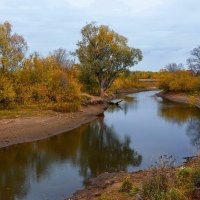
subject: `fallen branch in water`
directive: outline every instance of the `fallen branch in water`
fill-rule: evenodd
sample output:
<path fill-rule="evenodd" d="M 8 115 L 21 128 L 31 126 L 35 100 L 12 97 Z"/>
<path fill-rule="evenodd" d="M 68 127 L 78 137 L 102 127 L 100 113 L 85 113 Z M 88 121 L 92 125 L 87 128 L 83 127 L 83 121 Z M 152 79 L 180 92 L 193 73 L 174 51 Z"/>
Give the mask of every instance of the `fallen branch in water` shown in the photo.
<path fill-rule="evenodd" d="M 108 104 L 113 105 L 119 106 L 119 103 L 123 101 L 124 100 L 119 100 L 121 101 L 113 102 L 111 101 L 107 102 Z"/>

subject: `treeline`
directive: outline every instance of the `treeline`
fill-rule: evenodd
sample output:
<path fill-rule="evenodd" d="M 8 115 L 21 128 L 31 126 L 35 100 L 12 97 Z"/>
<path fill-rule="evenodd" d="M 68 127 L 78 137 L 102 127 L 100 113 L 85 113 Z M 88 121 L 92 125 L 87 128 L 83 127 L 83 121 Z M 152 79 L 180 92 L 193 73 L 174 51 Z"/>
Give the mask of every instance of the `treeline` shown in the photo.
<path fill-rule="evenodd" d="M 76 52 L 70 54 L 64 49 L 59 49 L 52 52 L 46 57 L 42 57 L 39 53 L 34 53 L 28 56 L 25 56 L 28 48 L 27 44 L 23 36 L 12 33 L 12 26 L 8 21 L 0 25 L 0 108 L 11 108 L 20 105 L 39 105 L 44 108 L 52 108 L 55 110 L 61 110 L 65 111 L 76 110 L 80 107 L 81 102 L 80 93 L 81 91 L 93 94 L 104 96 L 104 92 L 111 88 L 116 78 L 130 67 L 138 63 L 142 58 L 142 54 L 140 50 L 128 46 L 128 39 L 111 30 L 108 26 L 98 26 L 94 23 L 88 24 L 81 29 L 82 39 L 78 42 Z M 73 55 L 79 59 L 79 64 L 75 63 Z"/>
<path fill-rule="evenodd" d="M 98 27 L 95 23 L 87 24 L 81 31 L 82 39 L 78 42 L 76 51 L 72 54 L 63 49 L 59 49 L 52 51 L 48 56 L 43 57 L 38 53 L 33 53 L 26 57 L 28 46 L 23 36 L 12 33 L 12 26 L 8 21 L 0 25 L 0 108 L 13 108 L 17 106 L 23 106 L 37 105 L 43 108 L 64 111 L 74 111 L 80 108 L 82 99 L 80 93 L 84 92 L 104 97 L 106 91 L 106 94 L 112 93 L 122 89 L 141 88 L 152 86 L 171 91 L 196 92 L 200 92 L 200 46 L 194 49 L 191 53 L 191 57 L 187 59 L 187 71 L 182 64 L 171 63 L 159 72 L 143 72 L 137 71 L 133 72 L 129 71 L 129 68 L 139 63 L 143 58 L 142 53 L 139 49 L 128 46 L 128 39 L 120 35 L 112 30 L 107 26 L 102 25 Z M 154 79 L 158 81 L 152 85 L 146 84 L 139 79 Z M 80 63 L 75 63 L 75 55 L 78 59 Z"/>
<path fill-rule="evenodd" d="M 168 91 L 181 92 L 191 92 L 189 93 L 199 92 L 200 90 L 200 76 L 195 75 L 192 71 L 188 70 L 179 70 L 181 71 L 169 72 L 161 72 L 160 74 L 159 81 L 160 79 L 159 86 L 160 88 Z"/>
<path fill-rule="evenodd" d="M 25 59 L 22 67 L 18 69 L 11 72 L 6 72 L 1 74 L 0 85 L 0 92 L 1 90 L 0 99 L 2 105 L 7 107 L 16 103 L 19 104 L 24 104 L 26 105 L 34 103 L 44 103 L 69 102 L 74 101 L 79 99 L 80 85 L 77 79 L 77 72 L 73 67 L 69 68 L 65 68 L 61 67 L 60 63 L 56 61 L 54 56 L 49 56 L 45 58 L 41 58 L 36 55 L 31 55 L 30 58 Z"/>
<path fill-rule="evenodd" d="M 200 46 L 191 51 L 190 57 L 186 60 L 187 64 L 185 67 L 183 64 L 172 63 L 168 64 L 158 72 L 144 71 L 136 71 L 132 72 L 128 71 L 121 74 L 115 81 L 112 87 L 113 90 L 116 91 L 122 89 L 139 88 L 143 88 L 150 87 L 154 86 L 167 91 L 188 93 L 189 94 L 199 96 L 200 90 Z M 146 83 L 139 80 L 146 79 Z M 150 80 L 148 83 L 148 79 Z"/>
<path fill-rule="evenodd" d="M 115 81 L 110 89 L 111 92 L 119 92 L 123 90 L 129 90 L 131 91 L 133 89 L 144 89 L 150 87 L 158 87 L 158 83 L 156 82 L 142 82 L 139 80 L 144 79 L 158 79 L 159 75 L 159 73 L 158 72 L 142 71 L 138 71 L 130 72 L 132 71 L 128 71 L 121 73 Z"/>
<path fill-rule="evenodd" d="M 159 77 L 160 81 L 160 83 L 159 87 L 166 90 L 170 91 L 187 92 L 193 92 L 191 93 L 197 92 L 197 94 L 200 90 L 200 46 L 197 46 L 199 47 L 192 49 L 190 57 L 185 61 L 187 62 L 187 66 L 185 68 L 183 64 L 181 64 L 171 63 L 167 65 L 166 65 L 164 69 L 161 69 Z"/>
<path fill-rule="evenodd" d="M 69 56 L 65 49 L 61 49 L 55 50 L 46 57 L 42 57 L 37 53 L 33 53 L 28 58 L 24 57 L 27 50 L 27 45 L 23 37 L 17 34 L 12 34 L 12 27 L 7 21 L 4 24 L 0 24 L 0 107 L 9 108 L 19 105 L 28 105 L 37 104 L 42 107 L 55 106 L 62 103 L 68 103 L 65 109 L 78 109 L 79 103 L 79 95 L 81 86 L 79 82 L 76 68 L 72 60 L 69 59 Z"/>

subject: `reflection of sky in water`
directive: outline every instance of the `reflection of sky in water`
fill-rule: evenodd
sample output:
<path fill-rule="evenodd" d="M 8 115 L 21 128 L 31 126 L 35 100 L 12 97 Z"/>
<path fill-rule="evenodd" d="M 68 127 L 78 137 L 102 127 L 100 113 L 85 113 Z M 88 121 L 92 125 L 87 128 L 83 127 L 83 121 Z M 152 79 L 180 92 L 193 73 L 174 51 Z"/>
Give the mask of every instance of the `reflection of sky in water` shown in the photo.
<path fill-rule="evenodd" d="M 128 110 L 125 114 L 123 110 L 118 111 L 117 115 L 107 112 L 105 114 L 105 123 L 109 126 L 114 126 L 117 133 L 121 136 L 126 135 L 130 136 L 132 142 L 131 146 L 138 152 L 143 156 L 143 160 L 142 164 L 139 168 L 145 168 L 149 166 L 161 155 L 167 154 L 168 155 L 172 155 L 176 158 L 176 162 L 179 164 L 182 160 L 183 157 L 189 156 L 195 154 L 196 149 L 191 143 L 190 138 L 187 133 L 187 129 L 189 125 L 189 121 L 191 117 L 197 117 L 196 121 L 200 121 L 200 112 L 195 108 L 191 108 L 187 105 L 183 104 L 179 104 L 167 102 L 162 102 L 161 98 L 149 97 L 157 92 L 153 92 L 139 93 L 131 95 L 131 96 L 135 97 L 135 101 L 128 105 Z M 165 118 L 165 109 L 173 113 Z M 136 168 L 129 167 L 129 170 L 138 169 Z M 122 109 L 125 105 L 121 105 Z M 163 112 L 161 117 L 160 112 Z M 179 121 L 176 121 L 178 117 Z M 184 115 L 186 115 L 184 119 Z"/>
<path fill-rule="evenodd" d="M 74 188 L 80 188 L 82 185 L 83 178 L 80 178 L 77 168 L 72 167 L 71 165 L 66 162 L 63 163 L 58 166 L 57 164 L 52 166 L 49 170 L 49 172 L 48 176 L 43 177 L 40 181 L 35 181 L 35 179 L 30 180 L 31 183 L 32 181 L 32 185 L 28 194 L 25 199 L 30 199 L 34 200 L 39 199 L 37 200 L 43 199 L 45 200 L 52 199 L 58 200 L 56 199 L 62 200 L 66 198 L 66 192 L 67 194 L 71 194 L 74 192 Z M 48 184 L 48 187 L 43 188 L 45 184 Z M 64 193 L 60 192 L 62 191 L 66 191 Z"/>
<path fill-rule="evenodd" d="M 6 148 L 0 149 L 0 199 L 27 200 L 58 200 L 63 199 L 82 187 L 88 177 L 95 176 L 104 172 L 124 170 L 136 170 L 145 168 L 151 165 L 162 154 L 173 155 L 176 159 L 178 164 L 181 162 L 183 157 L 194 155 L 196 142 L 200 147 L 200 111 L 196 108 L 184 104 L 180 104 L 164 101 L 160 98 L 152 97 L 156 92 L 143 92 L 131 95 L 133 99 L 126 102 L 122 102 L 118 108 L 110 107 L 105 113 L 105 117 L 101 116 L 98 120 L 66 133 L 46 139 L 41 141 L 16 145 Z"/>

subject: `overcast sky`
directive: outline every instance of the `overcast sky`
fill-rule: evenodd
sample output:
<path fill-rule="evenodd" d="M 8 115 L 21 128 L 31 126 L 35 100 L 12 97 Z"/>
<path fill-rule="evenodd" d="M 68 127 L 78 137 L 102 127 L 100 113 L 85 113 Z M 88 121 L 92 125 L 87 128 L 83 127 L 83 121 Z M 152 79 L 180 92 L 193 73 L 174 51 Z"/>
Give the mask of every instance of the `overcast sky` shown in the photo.
<path fill-rule="evenodd" d="M 191 49 L 200 44 L 200 0 L 0 0 L 0 22 L 9 21 L 13 26 L 14 31 L 24 36 L 29 46 L 29 52 L 38 51 L 44 56 L 53 50 L 61 47 L 66 49 L 72 51 L 76 48 L 76 44 L 80 37 L 80 29 L 88 22 L 94 21 L 100 24 L 108 25 L 117 32 L 125 36 L 129 39 L 129 45 L 135 47 L 139 48 L 143 51 L 144 59 L 138 66 L 133 68 L 137 70 L 150 70 L 157 71 L 169 62 L 181 62 L 185 63 L 185 61 L 189 55 Z"/>

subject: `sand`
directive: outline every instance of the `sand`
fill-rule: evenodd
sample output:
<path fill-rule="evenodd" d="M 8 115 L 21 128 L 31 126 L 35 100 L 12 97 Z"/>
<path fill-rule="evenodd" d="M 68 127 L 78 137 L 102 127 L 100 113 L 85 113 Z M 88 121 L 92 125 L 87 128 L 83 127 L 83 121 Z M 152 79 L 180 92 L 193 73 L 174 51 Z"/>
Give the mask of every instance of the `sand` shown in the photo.
<path fill-rule="evenodd" d="M 73 113 L 61 113 L 55 112 L 51 113 L 51 115 L 35 117 L 21 117 L 13 119 L 8 119 L 0 120 L 0 148 L 8 146 L 15 144 L 28 142 L 40 140 L 65 132 L 69 131 L 82 125 L 90 122 L 96 119 L 98 114 L 103 113 L 107 105 L 104 104 L 100 104 L 96 105 L 91 105 L 83 107 L 80 111 Z"/>

